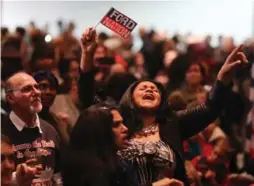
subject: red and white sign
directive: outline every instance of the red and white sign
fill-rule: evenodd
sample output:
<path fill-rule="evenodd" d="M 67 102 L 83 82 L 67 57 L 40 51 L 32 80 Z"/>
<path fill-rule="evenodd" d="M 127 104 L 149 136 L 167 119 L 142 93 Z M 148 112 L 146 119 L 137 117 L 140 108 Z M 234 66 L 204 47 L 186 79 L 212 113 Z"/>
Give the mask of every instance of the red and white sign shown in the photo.
<path fill-rule="evenodd" d="M 128 37 L 135 27 L 136 27 L 137 23 L 130 18 L 118 11 L 112 7 L 102 19 L 100 22 L 102 24 L 111 30 L 115 32 L 124 38 L 128 38 Z"/>

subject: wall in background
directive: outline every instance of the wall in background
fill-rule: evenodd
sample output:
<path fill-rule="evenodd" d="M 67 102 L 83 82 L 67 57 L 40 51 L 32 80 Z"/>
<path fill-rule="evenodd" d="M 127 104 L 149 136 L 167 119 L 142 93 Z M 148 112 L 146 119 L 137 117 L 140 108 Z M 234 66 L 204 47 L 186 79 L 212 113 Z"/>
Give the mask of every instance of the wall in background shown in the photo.
<path fill-rule="evenodd" d="M 65 1 L 61 2 L 57 1 L 28 1 L 24 2 L 18 1 L 6 1 L 2 2 L 2 24 L 13 29 L 18 25 L 27 26 L 30 20 L 34 20 L 38 26 L 43 27 L 47 22 L 49 25 L 49 30 L 52 35 L 58 34 L 56 23 L 60 18 L 67 21 L 72 20 L 76 22 L 76 28 L 75 33 L 78 37 L 87 26 L 94 26 L 108 10 L 112 6 L 122 12 L 134 19 L 139 25 L 143 25 L 149 28 L 153 27 L 160 30 L 166 30 L 170 35 L 176 32 L 185 33 L 183 34 L 190 32 L 200 34 L 210 34 L 216 37 L 221 34 L 234 36 L 237 42 L 240 42 L 247 37 L 252 36 L 253 22 L 253 6 L 254 2 L 249 0 L 232 2 L 230 1 L 219 1 L 134 1 L 96 1 L 92 2 L 86 1 L 81 1 L 71 2 Z M 97 29 L 100 30 L 109 31 L 101 25 Z M 137 33 L 138 29 L 137 28 L 133 31 Z"/>

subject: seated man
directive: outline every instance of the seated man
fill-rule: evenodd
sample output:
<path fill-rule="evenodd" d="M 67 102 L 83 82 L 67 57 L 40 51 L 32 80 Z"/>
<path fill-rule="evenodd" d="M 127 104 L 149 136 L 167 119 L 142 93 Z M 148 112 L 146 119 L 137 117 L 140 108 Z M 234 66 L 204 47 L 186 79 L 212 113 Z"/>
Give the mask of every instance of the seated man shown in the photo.
<path fill-rule="evenodd" d="M 37 160 L 30 166 L 42 165 L 42 170 L 39 174 L 35 172 L 33 176 L 32 185 L 52 185 L 54 182 L 61 185 L 61 179 L 58 161 L 59 161 L 59 138 L 54 128 L 49 124 L 39 118 L 38 115 L 42 108 L 41 99 L 41 93 L 39 86 L 33 78 L 33 77 L 24 72 L 19 72 L 9 77 L 6 83 L 6 100 L 10 105 L 11 111 L 7 118 L 8 120 L 2 124 L 2 133 L 10 139 L 13 144 L 15 155 L 14 162 L 15 160 L 16 165 L 22 164 L 26 162 L 31 162 L 31 160 Z"/>

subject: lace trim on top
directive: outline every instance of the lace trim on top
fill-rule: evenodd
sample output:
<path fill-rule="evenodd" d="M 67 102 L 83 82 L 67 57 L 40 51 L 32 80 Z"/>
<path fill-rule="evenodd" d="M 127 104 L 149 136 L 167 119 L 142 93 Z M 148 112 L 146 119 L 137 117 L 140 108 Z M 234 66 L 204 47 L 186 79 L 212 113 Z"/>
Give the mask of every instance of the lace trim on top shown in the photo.
<path fill-rule="evenodd" d="M 171 165 L 171 166 L 175 163 L 174 158 L 175 160 L 174 154 L 171 148 L 161 140 L 159 141 L 154 142 L 150 141 L 146 142 L 142 142 L 134 140 L 130 140 L 130 146 L 125 149 L 122 150 L 117 153 L 119 156 L 121 158 L 131 162 L 135 160 L 136 158 L 144 156 L 149 156 L 153 157 L 153 161 L 157 166 L 161 164 L 163 165 L 161 166 Z"/>

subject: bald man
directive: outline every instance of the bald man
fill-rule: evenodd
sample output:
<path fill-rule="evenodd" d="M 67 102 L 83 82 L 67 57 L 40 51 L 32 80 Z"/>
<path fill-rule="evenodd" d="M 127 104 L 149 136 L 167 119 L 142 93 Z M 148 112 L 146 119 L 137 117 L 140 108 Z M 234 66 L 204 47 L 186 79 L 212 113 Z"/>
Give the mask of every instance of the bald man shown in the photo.
<path fill-rule="evenodd" d="M 23 72 L 19 72 L 10 77 L 6 82 L 6 98 L 11 107 L 12 111 L 20 117 L 20 119 L 24 120 L 28 126 L 32 126 L 35 125 L 36 118 L 36 114 L 41 111 L 42 107 L 41 100 L 40 95 L 41 97 L 41 92 L 39 88 L 39 86 L 32 76 L 28 75 L 28 74 Z"/>
<path fill-rule="evenodd" d="M 42 165 L 42 170 L 39 174 L 35 174 L 31 185 L 52 185 L 54 181 L 59 185 L 61 185 L 61 178 L 59 166 L 59 138 L 54 128 L 50 124 L 38 118 L 38 113 L 42 110 L 41 97 L 41 92 L 37 83 L 32 76 L 24 72 L 18 72 L 7 79 L 6 84 L 6 99 L 11 108 L 11 112 L 9 113 L 7 121 L 2 126 L 2 134 L 6 135 L 11 141 L 14 147 L 15 155 L 15 161 L 16 165 L 32 160 L 33 164 L 32 166 Z M 15 180 L 15 173 L 14 178 Z"/>

